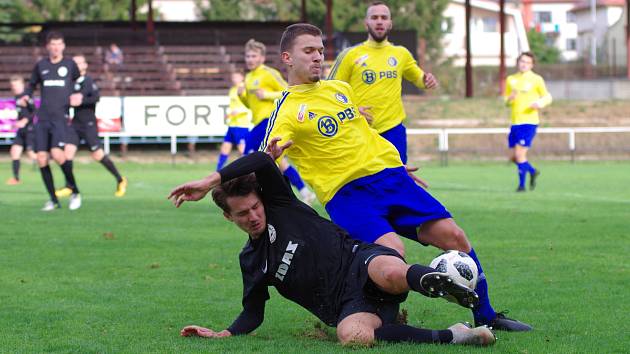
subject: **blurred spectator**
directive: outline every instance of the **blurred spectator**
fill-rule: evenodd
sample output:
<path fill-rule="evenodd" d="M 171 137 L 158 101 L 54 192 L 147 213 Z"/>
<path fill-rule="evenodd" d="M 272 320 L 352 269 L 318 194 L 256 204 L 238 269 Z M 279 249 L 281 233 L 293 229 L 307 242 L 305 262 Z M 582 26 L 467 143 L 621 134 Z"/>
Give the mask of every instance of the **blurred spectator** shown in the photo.
<path fill-rule="evenodd" d="M 124 55 L 122 50 L 118 47 L 116 43 L 111 43 L 109 48 L 106 52 L 105 57 L 105 62 L 110 65 L 116 66 L 120 66 L 123 64 L 124 60 Z"/>

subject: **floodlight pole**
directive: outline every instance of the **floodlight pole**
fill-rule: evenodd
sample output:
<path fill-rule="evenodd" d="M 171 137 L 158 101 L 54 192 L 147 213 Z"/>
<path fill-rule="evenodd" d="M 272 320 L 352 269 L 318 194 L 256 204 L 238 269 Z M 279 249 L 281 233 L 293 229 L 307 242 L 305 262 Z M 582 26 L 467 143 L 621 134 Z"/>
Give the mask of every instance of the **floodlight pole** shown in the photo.
<path fill-rule="evenodd" d="M 137 29 L 137 20 L 136 16 L 137 8 L 137 1 L 135 0 L 131 0 L 130 15 L 131 26 L 133 31 L 136 31 Z"/>
<path fill-rule="evenodd" d="M 334 56 L 333 37 L 334 36 L 333 29 L 333 19 L 332 15 L 333 7 L 333 0 L 326 0 L 326 17 L 325 24 L 326 36 L 327 40 L 326 47 L 325 58 L 328 58 L 330 60 L 334 60 Z"/>
<path fill-rule="evenodd" d="M 146 27 L 147 31 L 147 41 L 149 45 L 154 45 L 155 43 L 155 31 L 153 17 L 153 8 L 152 4 L 153 0 L 148 0 L 148 10 Z"/>
<path fill-rule="evenodd" d="M 499 13 L 500 19 L 499 23 L 500 25 L 500 54 L 499 77 L 499 95 L 503 94 L 505 87 L 506 68 L 505 65 L 505 0 L 500 0 L 500 15 Z"/>
<path fill-rule="evenodd" d="M 473 78 L 472 74 L 471 41 L 471 31 L 470 27 L 471 15 L 471 7 L 470 0 L 465 0 L 465 11 L 466 33 L 466 62 L 465 66 L 466 86 L 466 91 L 465 98 L 473 98 Z"/>

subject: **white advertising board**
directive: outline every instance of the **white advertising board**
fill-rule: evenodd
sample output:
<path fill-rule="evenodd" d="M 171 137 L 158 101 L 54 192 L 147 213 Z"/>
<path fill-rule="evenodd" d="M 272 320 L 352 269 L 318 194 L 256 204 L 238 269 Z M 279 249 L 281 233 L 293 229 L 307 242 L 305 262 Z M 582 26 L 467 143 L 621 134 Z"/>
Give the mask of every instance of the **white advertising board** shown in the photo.
<path fill-rule="evenodd" d="M 130 135 L 145 136 L 166 136 L 170 135 L 187 136 L 220 136 L 225 135 L 227 128 L 224 121 L 225 114 L 229 106 L 229 96 L 194 96 L 190 97 L 180 96 L 144 96 L 140 97 L 123 97 L 124 131 Z"/>

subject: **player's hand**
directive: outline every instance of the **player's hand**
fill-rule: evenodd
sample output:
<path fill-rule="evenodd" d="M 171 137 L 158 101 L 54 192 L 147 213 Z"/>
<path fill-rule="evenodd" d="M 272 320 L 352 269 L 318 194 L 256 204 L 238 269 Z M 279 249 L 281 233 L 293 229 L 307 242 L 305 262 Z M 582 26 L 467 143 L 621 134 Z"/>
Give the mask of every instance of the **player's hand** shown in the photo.
<path fill-rule="evenodd" d="M 273 137 L 269 142 L 264 152 L 271 156 L 273 160 L 276 160 L 283 154 L 284 150 L 288 149 L 293 143 L 293 142 L 294 141 L 290 140 L 288 142 L 283 145 L 279 146 L 278 143 L 282 138 L 280 137 Z"/>
<path fill-rule="evenodd" d="M 28 123 L 28 119 L 26 118 L 25 118 L 18 120 L 15 124 L 17 128 L 24 128 Z"/>
<path fill-rule="evenodd" d="M 531 104 L 530 107 L 532 109 L 537 110 L 541 108 L 540 104 L 537 102 L 535 102 Z"/>
<path fill-rule="evenodd" d="M 239 96 L 243 96 L 245 92 L 245 86 L 243 85 L 238 85 L 237 88 L 237 93 Z"/>
<path fill-rule="evenodd" d="M 80 93 L 75 93 L 70 96 L 70 104 L 71 106 L 76 107 L 81 105 L 83 99 L 83 95 Z"/>
<path fill-rule="evenodd" d="M 417 167 L 413 167 L 406 165 L 405 164 L 405 168 L 408 174 L 414 181 L 416 183 L 424 188 L 429 188 L 429 184 L 421 178 L 412 173 L 417 171 L 420 169 Z"/>
<path fill-rule="evenodd" d="M 425 73 L 424 75 L 423 82 L 426 89 L 433 89 L 438 87 L 439 85 L 438 81 L 437 80 L 433 74 L 429 73 Z"/>
<path fill-rule="evenodd" d="M 204 179 L 186 183 L 179 186 L 172 190 L 168 197 L 174 205 L 174 206 L 178 208 L 186 201 L 197 201 L 203 199 L 211 189 L 220 183 L 220 175 L 216 172 Z"/>
<path fill-rule="evenodd" d="M 196 335 L 197 336 L 209 338 L 219 338 L 228 337 L 232 335 L 228 330 L 224 330 L 220 332 L 216 332 L 210 329 L 194 325 L 184 327 L 180 332 L 180 335 L 185 337 L 192 336 Z"/>
<path fill-rule="evenodd" d="M 374 118 L 371 112 L 370 111 L 372 107 L 370 106 L 359 106 L 358 108 L 360 113 L 365 117 L 369 125 L 370 123 L 370 126 L 373 122 Z"/>
<path fill-rule="evenodd" d="M 27 106 L 29 101 L 31 98 L 30 96 L 26 95 L 21 97 L 16 101 L 17 106 L 25 107 Z"/>
<path fill-rule="evenodd" d="M 259 100 L 264 100 L 265 98 L 265 91 L 262 89 L 258 89 L 254 91 L 256 96 Z"/>

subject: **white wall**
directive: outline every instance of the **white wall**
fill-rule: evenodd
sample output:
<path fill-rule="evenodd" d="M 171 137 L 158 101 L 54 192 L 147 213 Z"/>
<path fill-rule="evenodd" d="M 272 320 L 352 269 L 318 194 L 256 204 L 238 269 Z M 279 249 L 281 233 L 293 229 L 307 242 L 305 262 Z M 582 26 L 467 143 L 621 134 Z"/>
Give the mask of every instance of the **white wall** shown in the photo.
<path fill-rule="evenodd" d="M 577 48 L 574 50 L 567 48 L 568 40 L 574 40 L 577 45 L 578 31 L 578 27 L 577 23 L 568 21 L 568 13 L 575 5 L 564 3 L 550 4 L 539 4 L 533 3 L 532 10 L 535 19 L 535 14 L 541 12 L 547 12 L 551 13 L 551 22 L 547 23 L 535 23 L 540 26 L 541 32 L 547 35 L 552 40 L 555 47 L 560 50 L 561 54 L 562 60 L 567 61 L 578 59 L 578 52 Z"/>

